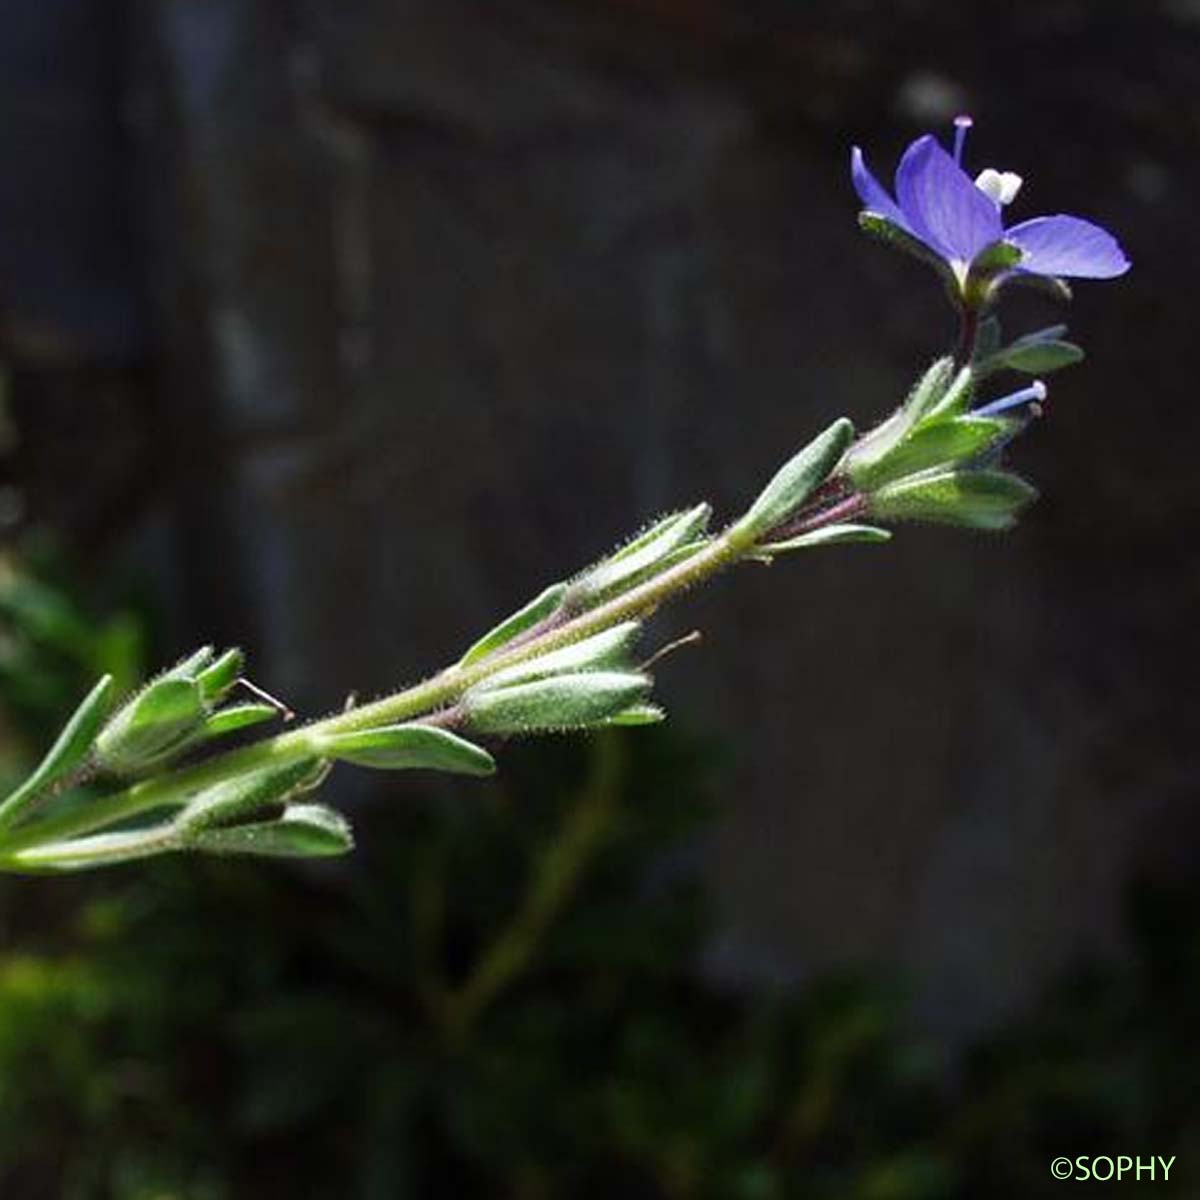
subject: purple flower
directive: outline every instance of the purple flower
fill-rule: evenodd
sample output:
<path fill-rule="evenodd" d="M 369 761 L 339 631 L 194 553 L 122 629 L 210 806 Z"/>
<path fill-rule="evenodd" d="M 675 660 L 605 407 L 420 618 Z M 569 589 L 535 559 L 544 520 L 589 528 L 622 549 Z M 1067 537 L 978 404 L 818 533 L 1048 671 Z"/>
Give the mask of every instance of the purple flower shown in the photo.
<path fill-rule="evenodd" d="M 973 181 L 960 165 L 969 117 L 958 117 L 953 157 L 932 135 L 924 135 L 908 145 L 895 174 L 895 200 L 866 167 L 861 150 L 856 145 L 851 152 L 851 176 L 866 213 L 882 218 L 930 252 L 953 276 L 960 294 L 965 294 L 973 265 L 992 285 L 1018 275 L 1107 279 L 1123 274 L 1131 266 L 1116 240 L 1102 228 L 1078 217 L 1065 215 L 1037 217 L 1004 229 L 1001 209 L 1013 199 L 1022 182 L 1019 176 L 987 169 Z"/>

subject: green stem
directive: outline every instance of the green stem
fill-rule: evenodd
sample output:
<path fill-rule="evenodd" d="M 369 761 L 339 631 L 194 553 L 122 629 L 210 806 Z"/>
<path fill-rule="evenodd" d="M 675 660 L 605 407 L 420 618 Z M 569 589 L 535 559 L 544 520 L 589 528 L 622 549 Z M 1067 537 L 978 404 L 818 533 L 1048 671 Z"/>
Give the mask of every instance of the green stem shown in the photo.
<path fill-rule="evenodd" d="M 30 847 L 87 833 L 159 808 L 181 805 L 200 791 L 236 775 L 314 755 L 313 737 L 353 731 L 406 721 L 454 703 L 468 689 L 503 668 L 519 663 L 602 631 L 621 622 L 652 613 L 666 601 L 700 583 L 743 558 L 753 549 L 754 539 L 734 527 L 715 538 L 703 550 L 632 589 L 515 647 L 503 647 L 483 660 L 465 667 L 452 666 L 414 687 L 274 737 L 135 784 L 122 791 L 23 827 L 0 844 L 0 869 L 12 862 L 14 854 Z"/>

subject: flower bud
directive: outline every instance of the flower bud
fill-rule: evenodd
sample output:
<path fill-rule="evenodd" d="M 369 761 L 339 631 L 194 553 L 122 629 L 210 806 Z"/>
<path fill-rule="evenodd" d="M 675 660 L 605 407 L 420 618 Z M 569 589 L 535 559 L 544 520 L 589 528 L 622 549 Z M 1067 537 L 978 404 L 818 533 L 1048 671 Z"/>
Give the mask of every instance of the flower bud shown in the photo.
<path fill-rule="evenodd" d="M 200 688 L 195 680 L 168 673 L 151 682 L 111 718 L 95 740 L 95 759 L 102 768 L 118 774 L 135 774 L 170 757 L 175 752 L 185 747 L 203 724 L 206 714 Z"/>

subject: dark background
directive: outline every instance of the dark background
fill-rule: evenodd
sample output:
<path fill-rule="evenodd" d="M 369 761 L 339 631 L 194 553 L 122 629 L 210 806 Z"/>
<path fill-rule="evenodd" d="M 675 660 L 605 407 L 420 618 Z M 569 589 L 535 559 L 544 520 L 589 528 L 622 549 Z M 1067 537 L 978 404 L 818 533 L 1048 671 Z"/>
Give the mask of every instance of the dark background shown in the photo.
<path fill-rule="evenodd" d="M 886 550 L 835 550 L 722 581 L 662 620 L 662 636 L 701 626 L 706 642 L 659 673 L 675 728 L 631 750 L 519 748 L 508 788 L 344 786 L 366 851 L 344 868 L 294 874 L 267 867 L 269 898 L 228 868 L 192 865 L 69 884 L 24 883 L 4 890 L 6 953 L 103 962 L 168 928 L 203 970 L 207 943 L 224 942 L 224 992 L 128 1054 L 135 1063 L 206 1052 L 197 1029 L 330 972 L 303 935 L 253 987 L 237 963 L 278 937 L 267 915 L 337 901 L 370 969 L 397 958 L 396 931 L 364 923 L 349 894 L 387 911 L 411 882 L 406 848 L 433 838 L 449 896 L 473 887 L 445 865 L 466 845 L 489 872 L 505 838 L 515 865 L 480 911 L 504 910 L 521 888 L 522 847 L 556 835 L 524 817 L 554 807 L 596 755 L 633 753 L 621 787 L 650 808 L 696 792 L 707 815 L 621 855 L 623 915 L 598 943 L 601 965 L 658 903 L 655 880 L 699 882 L 709 914 L 685 944 L 664 932 L 679 992 L 629 991 L 608 1015 L 619 1026 L 653 1010 L 670 1029 L 710 1003 L 736 1025 L 765 1002 L 803 1008 L 833 974 L 879 972 L 903 984 L 878 1010 L 939 1061 L 937 1116 L 921 1133 L 829 1103 L 850 1128 L 886 1128 L 899 1156 L 924 1138 L 937 1171 L 891 1191 L 854 1176 L 869 1152 L 833 1137 L 838 1196 L 984 1195 L 954 1126 L 963 1061 L 1049 1003 L 1053 1028 L 1077 1030 L 1100 985 L 1048 1002 L 1081 962 L 1094 962 L 1129 1006 L 1078 1049 L 1079 1093 L 1131 1106 L 1144 1144 L 1054 1141 L 1068 1100 L 1035 1113 L 1010 1096 L 976 1124 L 996 1134 L 995 1161 L 1030 1169 L 1009 1194 L 1040 1194 L 1053 1153 L 1180 1153 L 1191 1110 L 1156 1073 L 1099 1085 L 1088 1075 L 1123 1030 L 1159 1066 L 1186 1051 L 1164 1032 L 1192 992 L 1144 995 L 1130 975 L 1152 936 L 1192 962 L 1188 903 L 1199 851 L 1195 696 L 1194 276 L 1200 250 L 1200 7 L 1188 0 L 1050 0 L 1036 5 L 704 0 L 364 0 L 329 2 L 22 0 L 0 21 L 0 346 L 11 370 L 4 504 L 11 570 L 44 560 L 91 622 L 136 609 L 155 662 L 209 639 L 247 646 L 259 681 L 313 714 L 427 673 L 535 590 L 600 555 L 654 512 L 705 497 L 728 516 L 797 443 L 843 412 L 863 426 L 885 413 L 953 333 L 953 319 L 931 274 L 859 235 L 846 158 L 856 141 L 885 180 L 908 139 L 973 112 L 968 161 L 1024 174 L 1019 216 L 1075 211 L 1116 231 L 1135 266 L 1119 283 L 1081 283 L 1066 318 L 1090 361 L 1053 381 L 1048 415 L 1015 454 L 1044 497 L 1011 537 L 906 528 Z M 245 1029 L 227 1079 L 160 1079 L 155 1097 L 198 1122 L 162 1168 L 113 1168 L 152 1141 L 120 1097 L 37 1149 L 16 1136 L 8 1153 L 23 1187 L 67 1195 L 53 1155 L 94 1139 L 71 1195 L 273 1195 L 286 1175 L 246 1168 L 266 1153 L 257 1126 L 205 1127 L 194 1108 L 245 1099 Z M 359 1162 L 346 1145 L 387 1144 L 398 1174 L 320 1184 L 317 1195 L 354 1195 L 427 1194 L 463 1170 L 468 1194 L 567 1195 L 634 1152 L 555 1141 L 527 1152 L 539 1171 L 499 1167 L 436 1106 L 396 1123 L 445 1167 L 342 1108 L 319 1162 Z M 816 1195 L 817 1161 L 799 1156 L 757 1194 L 700 1167 L 689 1192 L 666 1167 L 647 1168 L 631 1195 Z M 80 1079 L 93 1078 L 149 1003 L 141 993 L 80 1042 Z M 111 946 L 78 941 L 77 914 L 103 902 L 140 916 Z M 397 1062 L 425 1061 L 422 1088 L 454 1076 L 410 1018 L 380 1002 L 406 1030 Z M 1023 296 L 1005 311 L 1014 334 L 1060 319 L 1049 300 Z M 576 1061 L 551 1020 L 516 1060 Z M 9 738 L 30 748 L 49 731 L 12 702 Z M 276 1149 L 304 1144 L 319 1118 L 306 1111 L 279 1126 Z M 521 1145 L 559 1084 L 542 1079 L 526 1126 L 499 1142 Z M 12 1129 L 43 1112 L 11 1086 Z M 1030 1073 L 1057 1077 L 1038 1033 Z M 1005 1152 L 1011 1119 L 1038 1149 Z M 790 1080 L 803 1090 L 818 1070 L 801 1054 Z M 711 1046 L 705 1017 L 680 1063 Z M 169 1011 L 174 964 L 150 990 Z M 181 1182 L 192 1159 L 212 1167 L 203 1184 Z M 345 1080 L 309 1082 L 325 1103 Z M 279 1088 L 298 1087 L 280 1050 Z M 370 1042 L 349 1077 L 379 1058 Z M 1156 1126 L 1160 1104 L 1182 1127 Z"/>

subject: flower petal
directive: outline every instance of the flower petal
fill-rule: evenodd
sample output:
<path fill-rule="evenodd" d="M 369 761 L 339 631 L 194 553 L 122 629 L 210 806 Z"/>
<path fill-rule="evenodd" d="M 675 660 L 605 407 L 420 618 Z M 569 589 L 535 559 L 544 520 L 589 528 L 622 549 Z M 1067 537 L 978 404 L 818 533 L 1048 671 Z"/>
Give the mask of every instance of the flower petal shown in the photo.
<path fill-rule="evenodd" d="M 1042 275 L 1097 279 L 1110 278 L 1123 274 L 1131 265 L 1116 240 L 1102 228 L 1080 218 L 1064 215 L 1028 219 L 1006 231 L 1005 238 L 1018 245 L 1025 255 L 1018 269 L 1027 272 Z"/>
<path fill-rule="evenodd" d="M 905 152 L 896 173 L 896 192 L 901 210 L 916 234 L 953 262 L 969 263 L 980 250 L 1002 237 L 1002 222 L 997 206 L 954 161 L 932 135 L 925 135 L 912 143 Z"/>
<path fill-rule="evenodd" d="M 851 169 L 854 186 L 865 208 L 887 218 L 908 232 L 912 230 L 899 207 L 867 167 L 861 149 L 854 145 L 851 152 Z"/>

